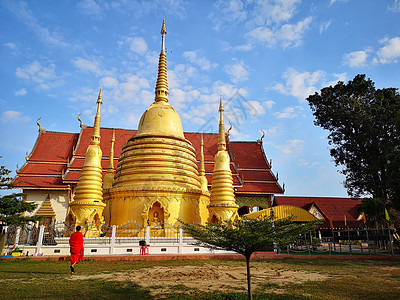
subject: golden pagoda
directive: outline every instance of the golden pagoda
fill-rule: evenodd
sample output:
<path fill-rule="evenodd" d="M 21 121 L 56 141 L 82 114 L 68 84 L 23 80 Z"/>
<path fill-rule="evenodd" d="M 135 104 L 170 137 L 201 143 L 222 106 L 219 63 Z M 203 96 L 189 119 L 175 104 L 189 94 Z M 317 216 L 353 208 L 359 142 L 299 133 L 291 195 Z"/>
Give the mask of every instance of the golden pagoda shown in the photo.
<path fill-rule="evenodd" d="M 87 149 L 85 157 L 85 161 L 75 192 L 74 199 L 69 205 L 70 209 L 66 219 L 66 223 L 73 228 L 79 225 L 82 227 L 82 233 L 87 237 L 98 237 L 101 233 L 100 227 L 104 223 L 103 210 L 106 205 L 103 203 L 102 172 L 101 162 L 102 156 L 102 152 L 100 146 L 100 124 L 101 120 L 100 115 L 100 107 L 102 103 L 102 90 L 100 89 L 99 95 L 97 101 L 97 110 L 95 118 L 93 132 L 91 138 L 90 144 Z"/>
<path fill-rule="evenodd" d="M 221 96 L 219 109 L 220 115 L 218 143 L 218 151 L 214 159 L 214 168 L 212 176 L 211 197 L 209 208 L 209 215 L 208 222 L 213 223 L 233 222 L 239 218 L 238 211 L 239 206 L 236 202 L 234 192 L 232 174 L 230 167 L 230 157 L 226 147 L 225 131 L 223 119 L 223 107 L 222 98 Z"/>
<path fill-rule="evenodd" d="M 166 31 L 164 19 L 161 30 L 162 44 L 158 67 L 158 75 L 155 90 L 155 101 L 143 114 L 140 120 L 137 133 L 124 144 L 118 163 L 114 180 L 112 186 L 108 190 L 107 200 L 111 225 L 120 225 L 132 221 L 141 226 L 148 225 L 163 228 L 166 223 L 174 225 L 180 220 L 184 222 L 206 222 L 208 218 L 209 193 L 200 180 L 194 146 L 184 137 L 181 119 L 178 114 L 168 102 L 167 66 L 165 48 L 165 39 Z"/>

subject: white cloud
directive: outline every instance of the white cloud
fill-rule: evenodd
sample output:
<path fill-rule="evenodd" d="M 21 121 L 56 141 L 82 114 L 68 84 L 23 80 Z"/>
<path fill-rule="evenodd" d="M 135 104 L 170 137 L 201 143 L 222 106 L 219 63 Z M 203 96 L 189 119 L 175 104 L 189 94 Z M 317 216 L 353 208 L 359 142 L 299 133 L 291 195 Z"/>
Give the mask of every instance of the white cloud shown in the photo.
<path fill-rule="evenodd" d="M 197 76 L 197 79 L 199 79 L 197 69 L 190 65 L 184 64 L 177 64 L 174 69 L 168 71 L 168 84 L 171 91 L 176 88 L 180 88 L 184 86 L 188 83 L 189 79 L 193 78 Z"/>
<path fill-rule="evenodd" d="M 305 159 L 299 159 L 298 158 L 297 165 L 306 167 L 310 168 L 315 166 L 320 165 L 320 162 L 316 161 L 312 162 L 310 162 Z"/>
<path fill-rule="evenodd" d="M 101 72 L 100 67 L 100 63 L 97 61 L 93 60 L 91 61 L 80 57 L 76 57 L 72 62 L 73 63 L 75 67 L 77 67 L 80 71 L 89 73 L 89 72 L 93 73 L 97 75 L 100 75 Z"/>
<path fill-rule="evenodd" d="M 393 4 L 388 6 L 388 10 L 395 12 L 400 12 L 400 0 L 394 0 L 394 3 Z"/>
<path fill-rule="evenodd" d="M 131 50 L 132 51 L 140 55 L 144 55 L 148 50 L 148 48 L 147 44 L 144 39 L 145 38 L 139 37 L 136 37 L 132 38 L 127 38 L 126 41 L 129 45 Z"/>
<path fill-rule="evenodd" d="M 268 108 L 269 109 L 273 108 L 271 107 L 276 103 L 274 101 L 270 100 L 264 102 L 264 106 Z"/>
<path fill-rule="evenodd" d="M 240 0 L 232 0 L 228 1 L 224 0 L 218 0 L 218 1 L 214 3 L 215 14 L 214 12 L 209 15 L 209 19 L 215 24 L 214 30 L 219 30 L 223 28 L 229 24 L 237 24 L 247 19 L 247 12 L 242 1 Z"/>
<path fill-rule="evenodd" d="M 100 90 L 94 90 L 93 88 L 83 87 L 79 90 L 74 90 L 73 95 L 68 99 L 72 102 L 75 102 L 81 100 L 86 102 L 95 101 L 97 98 L 99 91 Z M 85 114 L 90 115 L 91 115 L 92 111 L 90 110 L 86 111 L 88 112 L 84 112 Z M 104 95 L 105 96 L 103 92 L 103 97 L 104 98 L 105 98 Z"/>
<path fill-rule="evenodd" d="M 322 23 L 319 27 L 319 33 L 321 34 L 327 30 L 331 24 L 332 22 L 332 20 L 329 20 L 329 21 Z"/>
<path fill-rule="evenodd" d="M 183 53 L 183 57 L 188 60 L 188 61 L 197 65 L 201 67 L 200 68 L 204 70 L 208 70 L 216 68 L 219 65 L 216 63 L 211 63 L 207 58 L 203 57 L 199 57 L 196 51 L 187 51 Z"/>
<path fill-rule="evenodd" d="M 101 82 L 103 86 L 103 87 L 108 88 L 115 88 L 117 87 L 119 82 L 118 81 L 116 78 L 108 76 L 101 78 Z"/>
<path fill-rule="evenodd" d="M 90 17 L 98 20 L 102 19 L 104 15 L 100 6 L 95 0 L 81 0 L 81 1 L 77 3 L 77 7 L 80 11 L 81 13 Z"/>
<path fill-rule="evenodd" d="M 283 154 L 300 154 L 302 151 L 305 144 L 305 141 L 303 140 L 297 139 L 293 139 L 291 140 L 287 140 L 285 145 L 276 145 L 275 147 L 280 150 Z"/>
<path fill-rule="evenodd" d="M 301 107 L 297 106 L 293 107 L 288 107 L 284 109 L 284 110 L 280 112 L 276 112 L 275 115 L 277 119 L 289 119 L 294 118 L 298 115 L 297 112 L 301 110 Z"/>
<path fill-rule="evenodd" d="M 302 44 L 302 40 L 305 33 L 309 28 L 313 17 L 308 17 L 301 21 L 296 24 L 285 24 L 280 27 L 274 28 L 270 28 L 262 26 L 254 28 L 254 29 L 247 33 L 246 37 L 251 41 L 255 42 L 264 43 L 268 47 L 272 47 L 276 45 L 281 45 L 283 48 L 296 47 Z"/>
<path fill-rule="evenodd" d="M 296 70 L 290 67 L 283 75 L 284 79 L 286 79 L 286 84 L 279 83 L 274 86 L 273 89 L 276 90 L 285 95 L 291 95 L 299 99 L 300 102 L 304 102 L 306 98 L 310 95 L 316 93 L 317 89 L 314 85 L 320 81 L 325 77 L 325 72 L 319 70 L 312 73 L 306 72 L 301 73 Z"/>
<path fill-rule="evenodd" d="M 30 120 L 30 118 L 26 116 L 23 116 L 21 112 L 15 111 L 5 111 L 1 116 L 1 120 L 3 123 L 10 122 L 26 122 Z"/>
<path fill-rule="evenodd" d="M 181 109 L 185 108 L 187 104 L 199 98 L 200 94 L 201 93 L 197 90 L 188 88 L 187 90 L 176 88 L 177 89 L 172 89 L 170 94 L 169 97 L 173 102 L 175 109 Z"/>
<path fill-rule="evenodd" d="M 289 21 L 293 16 L 296 10 L 296 5 L 302 1 L 300 0 L 273 0 L 271 1 L 259 0 L 255 1 L 255 5 L 252 14 L 251 22 L 257 25 L 272 24 L 280 24 Z"/>
<path fill-rule="evenodd" d="M 19 90 L 14 93 L 15 96 L 23 96 L 27 94 L 27 92 L 25 88 L 23 88 Z"/>
<path fill-rule="evenodd" d="M 381 43 L 385 45 L 377 51 L 377 54 L 379 62 L 383 64 L 392 63 L 397 63 L 397 60 L 400 56 L 400 37 L 395 37 L 391 39 L 384 39 Z"/>
<path fill-rule="evenodd" d="M 263 129 L 263 130 L 266 134 L 266 136 L 272 136 L 270 137 L 276 136 L 280 136 L 282 134 L 282 130 L 276 126 L 272 127 L 268 129 Z"/>
<path fill-rule="evenodd" d="M 347 0 L 330 0 L 330 5 L 332 5 L 337 2 L 347 3 L 349 1 Z"/>
<path fill-rule="evenodd" d="M 23 67 L 18 67 L 16 71 L 16 76 L 21 79 L 30 80 L 38 84 L 37 86 L 39 89 L 46 90 L 63 84 L 63 81 L 57 79 L 55 72 L 55 65 L 51 64 L 48 66 L 43 66 L 39 61 L 35 61 Z"/>
<path fill-rule="evenodd" d="M 358 67 L 366 65 L 370 50 L 363 50 L 359 51 L 354 51 L 343 55 L 343 63 L 351 67 Z"/>
<path fill-rule="evenodd" d="M 238 64 L 225 65 L 223 69 L 231 78 L 232 82 L 236 83 L 248 80 L 249 74 L 250 74 L 246 69 L 247 66 L 241 61 L 242 62 L 236 63 Z"/>
<path fill-rule="evenodd" d="M 142 103 L 143 99 L 140 96 L 140 92 L 142 89 L 146 89 L 150 87 L 148 80 L 139 76 L 130 74 L 126 74 L 124 77 L 124 82 L 121 82 L 118 87 L 114 92 L 114 98 L 119 101 L 129 100 L 135 103 Z"/>
<path fill-rule="evenodd" d="M 256 101 L 246 101 L 245 104 L 250 113 L 253 117 L 256 117 L 260 115 L 264 115 L 266 113 L 264 108 L 260 102 Z"/>
<path fill-rule="evenodd" d="M 16 50 L 17 48 L 16 44 L 11 42 L 6 43 L 2 44 L 12 50 Z"/>
<path fill-rule="evenodd" d="M 346 82 L 347 74 L 346 72 L 343 73 L 334 73 L 333 75 L 335 78 L 335 80 L 329 81 L 328 84 L 325 85 L 329 86 L 333 86 L 337 84 L 339 82 L 337 81 Z"/>

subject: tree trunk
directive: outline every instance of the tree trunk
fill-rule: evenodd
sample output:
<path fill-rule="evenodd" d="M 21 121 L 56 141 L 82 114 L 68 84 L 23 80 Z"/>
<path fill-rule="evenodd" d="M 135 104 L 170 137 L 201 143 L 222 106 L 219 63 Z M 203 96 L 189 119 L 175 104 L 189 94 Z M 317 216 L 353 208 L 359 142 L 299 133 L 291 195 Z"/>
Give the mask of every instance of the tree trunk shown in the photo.
<path fill-rule="evenodd" d="M 246 254 L 245 258 L 246 257 L 247 276 L 248 292 L 248 299 L 251 300 L 252 300 L 251 283 L 250 265 L 250 256 L 252 255 L 248 256 Z"/>

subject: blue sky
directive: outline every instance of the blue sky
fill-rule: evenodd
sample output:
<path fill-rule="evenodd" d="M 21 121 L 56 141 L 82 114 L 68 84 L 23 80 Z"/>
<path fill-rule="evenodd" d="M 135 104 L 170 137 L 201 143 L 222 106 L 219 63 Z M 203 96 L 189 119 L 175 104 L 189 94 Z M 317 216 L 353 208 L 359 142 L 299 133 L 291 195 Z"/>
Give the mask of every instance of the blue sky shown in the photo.
<path fill-rule="evenodd" d="M 93 124 L 99 85 L 103 86 L 102 127 L 108 127 L 136 129 L 141 115 L 153 101 L 158 59 L 161 45 L 160 30 L 164 14 L 167 30 L 166 40 L 170 102 L 180 114 L 185 131 L 217 131 L 218 105 L 220 93 L 226 103 L 225 121 L 232 123 L 231 140 L 258 140 L 265 130 L 264 147 L 268 159 L 272 159 L 273 171 L 279 173 L 279 182 L 286 185 L 286 195 L 329 196 L 348 196 L 342 185 L 344 177 L 339 174 L 329 154 L 328 133 L 313 125 L 313 117 L 305 98 L 327 85 L 335 84 L 339 80 L 348 81 L 358 74 L 365 74 L 375 82 L 377 88 L 400 86 L 400 0 L 319 0 L 312 1 L 290 0 L 275 0 L 187 1 L 181 0 L 147 1 L 88 0 L 76 1 L 58 0 L 22 1 L 0 0 L 0 135 L 0 163 L 15 172 L 17 163 L 22 166 L 27 151 L 32 149 L 38 133 L 36 121 L 41 116 L 40 125 L 49 131 L 79 132 L 78 113 L 85 124 Z"/>

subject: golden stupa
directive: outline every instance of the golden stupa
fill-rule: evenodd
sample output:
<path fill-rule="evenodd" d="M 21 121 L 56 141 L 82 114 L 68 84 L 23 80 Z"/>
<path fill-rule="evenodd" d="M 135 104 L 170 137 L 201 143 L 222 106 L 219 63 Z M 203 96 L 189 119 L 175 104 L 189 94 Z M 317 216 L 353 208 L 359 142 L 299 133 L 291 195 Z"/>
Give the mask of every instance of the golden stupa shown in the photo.
<path fill-rule="evenodd" d="M 218 151 L 214 159 L 214 168 L 212 176 L 211 197 L 209 208 L 209 215 L 208 222 L 213 223 L 234 222 L 239 218 L 238 211 L 239 207 L 235 200 L 232 173 L 230 167 L 230 157 L 226 147 L 226 142 L 223 118 L 223 105 L 221 97 L 219 110 L 220 114 L 218 144 Z"/>
<path fill-rule="evenodd" d="M 112 225 L 118 225 L 133 221 L 142 226 L 146 225 L 157 226 L 167 223 L 173 225 L 177 224 L 179 219 L 184 222 L 198 222 L 205 223 L 208 218 L 208 207 L 210 195 L 207 189 L 203 188 L 198 171 L 195 150 L 189 141 L 184 137 L 181 119 L 178 114 L 168 102 L 167 66 L 165 48 L 165 21 L 164 19 L 161 32 L 162 38 L 162 45 L 159 59 L 157 83 L 155 89 L 155 102 L 145 111 L 140 120 L 137 133 L 134 137 L 130 138 L 123 146 L 112 187 L 105 191 L 105 200 L 108 206 L 109 216 L 105 220 Z"/>
<path fill-rule="evenodd" d="M 66 218 L 66 224 L 72 227 L 70 232 L 65 233 L 68 235 L 73 232 L 73 228 L 79 225 L 82 227 L 82 233 L 87 237 L 98 237 L 101 233 L 101 227 L 104 222 L 103 211 L 106 205 L 103 203 L 102 170 L 101 163 L 102 155 L 102 151 L 100 147 L 100 124 L 101 120 L 100 115 L 100 107 L 102 103 L 102 90 L 100 89 L 99 95 L 97 101 L 97 112 L 95 118 L 93 131 L 90 143 L 86 151 L 85 160 L 77 187 L 75 192 L 74 199 L 69 205 L 69 211 Z"/>

